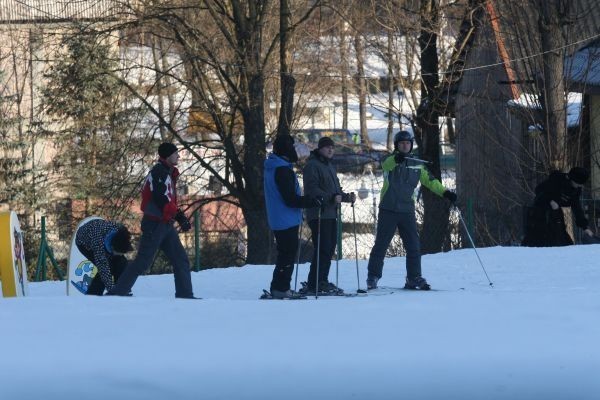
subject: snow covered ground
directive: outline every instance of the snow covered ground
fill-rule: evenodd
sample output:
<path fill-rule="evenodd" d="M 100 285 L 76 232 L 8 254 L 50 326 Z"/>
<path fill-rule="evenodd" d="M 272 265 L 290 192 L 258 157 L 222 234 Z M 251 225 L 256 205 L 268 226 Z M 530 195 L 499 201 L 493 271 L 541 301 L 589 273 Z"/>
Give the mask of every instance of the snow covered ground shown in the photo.
<path fill-rule="evenodd" d="M 0 299 L 0 399 L 304 399 L 598 399 L 600 395 L 600 265 L 600 245 L 548 249 L 498 248 L 480 249 L 480 254 L 495 288 L 490 288 L 472 249 L 423 257 L 423 274 L 438 291 L 426 292 L 403 291 L 388 295 L 353 298 L 323 298 L 298 301 L 258 301 L 262 288 L 268 288 L 272 267 L 262 266 L 209 270 L 193 274 L 196 295 L 205 300 L 174 300 L 172 275 L 141 277 L 134 289 L 134 298 L 66 298 L 63 282 L 30 283 L 30 298 Z M 404 280 L 404 259 L 387 259 L 381 285 L 399 287 Z M 349 291 L 356 289 L 356 273 L 353 259 L 340 262 L 340 285 Z M 366 261 L 360 261 L 361 284 L 364 288 Z M 308 265 L 302 265 L 299 279 L 306 279 Z"/>

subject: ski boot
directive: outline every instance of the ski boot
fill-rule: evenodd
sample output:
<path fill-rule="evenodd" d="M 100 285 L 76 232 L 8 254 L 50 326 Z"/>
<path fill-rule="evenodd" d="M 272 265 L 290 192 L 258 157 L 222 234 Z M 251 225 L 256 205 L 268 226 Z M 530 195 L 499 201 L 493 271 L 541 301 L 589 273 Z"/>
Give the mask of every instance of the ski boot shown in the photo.
<path fill-rule="evenodd" d="M 425 279 L 420 276 L 416 277 L 410 278 L 407 277 L 404 289 L 415 290 L 430 290 L 431 288 L 430 286 Z"/>
<path fill-rule="evenodd" d="M 378 286 L 377 285 L 379 278 L 371 276 L 369 276 L 366 281 L 367 289 L 368 290 L 377 289 Z"/>
<path fill-rule="evenodd" d="M 306 297 L 303 294 L 296 292 L 290 289 L 290 290 L 285 291 L 273 290 L 270 291 L 270 294 L 273 299 L 301 299 Z"/>
<path fill-rule="evenodd" d="M 344 295 L 344 290 L 338 287 L 334 284 L 330 282 L 321 282 L 319 286 L 320 286 L 320 293 L 324 293 L 324 295 Z"/>
<path fill-rule="evenodd" d="M 343 289 L 339 288 L 332 283 L 328 282 L 319 282 L 319 289 L 318 296 L 333 296 L 337 295 L 339 296 L 344 295 Z M 313 296 L 315 295 L 315 291 L 314 287 L 310 285 L 306 282 L 301 282 L 302 287 L 298 292 L 304 295 Z"/>

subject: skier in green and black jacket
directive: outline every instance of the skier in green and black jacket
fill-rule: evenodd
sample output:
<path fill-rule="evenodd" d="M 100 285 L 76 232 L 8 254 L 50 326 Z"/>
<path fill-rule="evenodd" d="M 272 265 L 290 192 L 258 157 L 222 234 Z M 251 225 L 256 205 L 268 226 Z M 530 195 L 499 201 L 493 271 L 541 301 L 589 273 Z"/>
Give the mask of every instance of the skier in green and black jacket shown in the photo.
<path fill-rule="evenodd" d="M 387 249 L 397 229 L 402 239 L 406 252 L 406 266 L 407 272 L 405 288 L 417 290 L 429 290 L 430 286 L 421 275 L 421 265 L 420 242 L 417 229 L 414 202 L 413 198 L 416 186 L 419 182 L 434 193 L 449 200 L 453 203 L 456 201 L 456 194 L 446 189 L 439 180 L 435 179 L 427 170 L 422 163 L 407 158 L 413 148 L 414 139 L 411 133 L 406 131 L 399 131 L 394 138 L 395 152 L 383 161 L 384 182 L 380 197 L 379 211 L 375 244 L 371 251 L 368 266 L 367 289 L 375 289 L 382 274 L 384 259 Z"/>

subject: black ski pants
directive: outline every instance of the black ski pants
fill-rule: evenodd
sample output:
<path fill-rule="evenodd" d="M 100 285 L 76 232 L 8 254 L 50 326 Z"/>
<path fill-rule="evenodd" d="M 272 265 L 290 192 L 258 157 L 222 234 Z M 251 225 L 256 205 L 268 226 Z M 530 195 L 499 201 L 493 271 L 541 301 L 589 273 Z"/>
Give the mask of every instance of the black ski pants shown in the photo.
<path fill-rule="evenodd" d="M 274 230 L 273 232 L 275 237 L 277 249 L 277 256 L 275 268 L 273 274 L 270 290 L 285 291 L 290 289 L 291 278 L 293 273 L 296 256 L 298 249 L 298 238 L 299 226 L 294 226 L 284 230 Z"/>
<path fill-rule="evenodd" d="M 118 281 L 128 262 L 125 256 L 121 255 L 114 255 L 109 257 L 109 264 L 110 272 L 113 277 L 115 283 Z M 90 284 L 86 293 L 86 295 L 93 295 L 102 296 L 105 290 L 105 286 L 101 278 L 100 273 L 97 273 Z M 84 257 L 96 265 L 96 262 L 95 258 L 91 252 L 84 248 L 77 246 L 77 247 Z"/>
<path fill-rule="evenodd" d="M 311 230 L 312 240 L 314 251 L 307 282 L 310 289 L 315 289 L 317 274 L 317 248 L 319 256 L 319 273 L 318 277 L 319 285 L 323 282 L 328 282 L 328 279 L 332 258 L 335 252 L 337 241 L 337 219 L 321 219 L 320 225 L 320 236 L 319 234 L 319 219 L 314 219 L 308 222 Z M 317 245 L 320 237 L 320 246 Z"/>
<path fill-rule="evenodd" d="M 572 245 L 573 241 L 567 231 L 562 208 L 553 211 L 550 207 L 533 206 L 526 209 L 525 236 L 522 242 L 522 246 L 535 247 L 544 247 L 565 246 Z"/>
<path fill-rule="evenodd" d="M 415 213 L 411 212 L 400 213 L 382 209 L 380 209 L 377 224 L 377 229 L 375 243 L 371 251 L 368 264 L 368 277 L 381 278 L 384 262 L 384 258 L 391 241 L 398 230 L 406 252 L 406 269 L 408 278 L 421 277 L 421 265 L 420 242 L 417 229 Z"/>
<path fill-rule="evenodd" d="M 145 272 L 152 264 L 159 249 L 163 251 L 165 255 L 173 267 L 175 286 L 175 297 L 182 298 L 193 298 L 190 265 L 187 254 L 179 238 L 178 233 L 172 223 L 165 223 L 143 218 L 141 224 L 142 233 L 136 258 L 128 265 L 110 294 L 120 295 L 125 296 L 129 294 L 139 275 Z"/>

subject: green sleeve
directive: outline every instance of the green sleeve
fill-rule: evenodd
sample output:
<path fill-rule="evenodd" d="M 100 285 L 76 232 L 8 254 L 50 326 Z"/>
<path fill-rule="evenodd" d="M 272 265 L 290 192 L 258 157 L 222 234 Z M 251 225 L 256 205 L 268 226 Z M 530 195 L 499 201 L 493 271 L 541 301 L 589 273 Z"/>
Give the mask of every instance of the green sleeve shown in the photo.
<path fill-rule="evenodd" d="M 434 193 L 441 197 L 446 190 L 446 189 L 440 181 L 436 179 L 429 173 L 425 167 L 421 166 L 420 181 L 422 185 L 426 187 Z"/>
<path fill-rule="evenodd" d="M 383 161 L 382 166 L 382 168 L 384 172 L 387 171 L 387 172 L 391 171 L 395 168 L 397 164 L 396 163 L 395 158 L 393 155 L 388 157 Z"/>
<path fill-rule="evenodd" d="M 395 169 L 396 165 L 395 158 L 393 155 L 388 157 L 383 161 L 382 165 L 384 182 L 380 194 L 380 201 L 382 201 L 389 187 L 389 173 Z"/>

